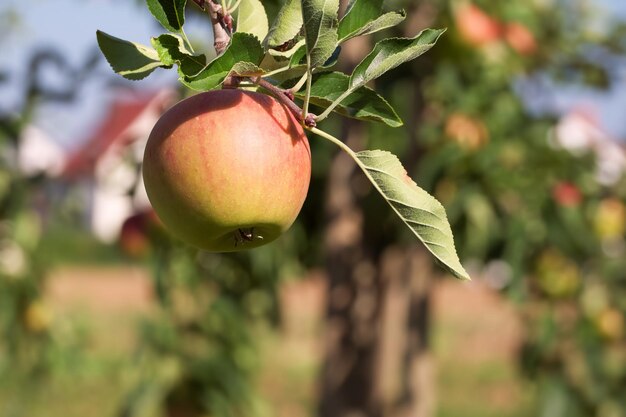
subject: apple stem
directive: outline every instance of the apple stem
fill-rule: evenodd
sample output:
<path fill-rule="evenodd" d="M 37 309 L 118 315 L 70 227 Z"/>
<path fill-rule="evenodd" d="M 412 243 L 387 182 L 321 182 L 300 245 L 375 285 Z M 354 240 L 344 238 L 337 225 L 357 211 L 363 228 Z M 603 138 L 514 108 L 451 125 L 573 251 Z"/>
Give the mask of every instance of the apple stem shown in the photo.
<path fill-rule="evenodd" d="M 261 87 L 270 92 L 273 96 L 287 107 L 297 119 L 307 127 L 311 128 L 316 126 L 316 117 L 313 113 L 308 113 L 303 117 L 303 111 L 294 101 L 294 96 L 292 90 L 285 90 L 275 86 L 268 81 L 259 76 L 252 80 Z"/>

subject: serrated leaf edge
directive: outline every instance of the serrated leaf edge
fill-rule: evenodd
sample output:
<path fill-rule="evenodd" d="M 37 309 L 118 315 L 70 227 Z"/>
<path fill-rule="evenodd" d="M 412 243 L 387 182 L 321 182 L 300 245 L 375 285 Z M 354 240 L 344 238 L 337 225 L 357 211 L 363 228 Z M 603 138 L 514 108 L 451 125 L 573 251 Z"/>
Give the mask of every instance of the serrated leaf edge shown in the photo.
<path fill-rule="evenodd" d="M 360 28 L 346 35 L 338 40 L 339 43 L 342 43 L 357 36 L 368 35 L 375 33 L 396 25 L 402 22 L 406 17 L 406 12 L 403 10 L 398 10 L 385 13 L 377 18 L 368 22 Z M 372 31 L 368 30 L 378 21 L 386 17 L 394 14 L 399 15 L 399 19 L 397 22 L 381 26 Z"/>
<path fill-rule="evenodd" d="M 347 110 L 348 105 L 342 105 L 343 100 L 344 101 L 349 98 L 349 95 L 334 107 L 332 111 L 343 116 L 359 120 L 368 120 L 383 123 L 391 127 L 401 127 L 404 123 L 390 103 L 381 95 L 373 89 L 367 86 L 362 86 L 351 91 L 351 94 L 355 93 L 362 88 L 367 90 L 374 94 L 387 105 L 391 112 L 395 117 L 395 122 L 390 123 L 385 120 L 393 121 L 393 119 L 389 119 L 377 116 L 373 113 L 371 113 L 372 116 L 367 118 L 357 117 L 350 114 L 346 111 L 345 113 L 341 112 L 341 109 Z M 332 100 L 316 95 L 310 97 L 313 99 L 312 103 L 320 107 L 326 107 L 333 103 Z M 339 72 L 326 71 L 328 72 L 320 72 L 319 75 L 328 74 L 341 74 L 347 77 L 349 75 Z M 305 94 L 302 92 L 296 92 L 296 96 L 302 98 Z M 318 100 L 323 100 L 325 105 L 320 105 Z"/>
<path fill-rule="evenodd" d="M 97 42 L 100 50 L 111 69 L 116 73 L 127 79 L 134 81 L 142 80 L 152 73 L 155 69 L 160 67 L 165 68 L 171 68 L 171 65 L 162 64 L 156 50 L 152 49 L 145 45 L 121 39 L 100 30 L 96 30 Z M 131 44 L 148 58 L 154 60 L 154 63 L 149 63 L 137 69 L 131 70 L 126 70 L 118 71 L 100 45 L 100 35 Z"/>
<path fill-rule="evenodd" d="M 449 271 L 459 279 L 470 280 L 469 276 L 461 264 L 453 241 L 451 251 L 448 246 L 433 242 L 426 241 L 418 234 L 409 223 L 414 223 L 422 225 L 420 222 L 413 221 L 404 217 L 400 212 L 392 203 L 392 201 L 410 208 L 429 213 L 447 225 L 449 229 L 445 231 L 431 225 L 423 224 L 423 225 L 437 230 L 444 235 L 448 232 L 452 237 L 452 232 L 444 208 L 438 200 L 420 187 L 411 179 L 412 184 L 431 198 L 436 207 L 441 209 L 444 218 L 426 209 L 419 208 L 405 202 L 388 198 L 370 173 L 370 171 L 376 171 L 389 176 L 402 183 L 406 180 L 397 177 L 385 171 L 375 168 L 370 167 L 360 157 L 371 158 L 375 156 L 369 156 L 376 153 L 390 158 L 401 165 L 399 159 L 393 154 L 387 151 L 375 150 L 368 150 L 355 153 L 358 163 L 372 184 L 400 218 L 436 258 L 446 266 Z M 429 245 L 442 247 L 458 261 L 461 270 L 456 269 L 430 249 Z M 410 179 L 408 174 L 406 178 Z"/>
<path fill-rule="evenodd" d="M 350 78 L 350 86 L 352 87 L 356 85 L 363 85 L 370 81 L 395 68 L 403 63 L 408 62 L 408 60 L 393 64 L 380 74 L 375 76 L 363 77 L 364 80 L 354 84 L 354 76 L 359 68 L 376 50 L 378 46 L 384 43 L 389 43 L 393 41 L 416 41 L 424 32 L 428 31 L 439 32 L 432 42 L 424 45 L 431 45 L 428 49 L 410 60 L 414 59 L 426 52 L 434 46 L 439 38 L 447 29 L 443 29 L 425 29 L 412 38 L 406 37 L 397 37 L 387 38 L 377 42 L 372 50 L 355 68 Z M 364 73 L 367 74 L 367 69 Z M 399 54 L 393 54 L 398 56 Z"/>

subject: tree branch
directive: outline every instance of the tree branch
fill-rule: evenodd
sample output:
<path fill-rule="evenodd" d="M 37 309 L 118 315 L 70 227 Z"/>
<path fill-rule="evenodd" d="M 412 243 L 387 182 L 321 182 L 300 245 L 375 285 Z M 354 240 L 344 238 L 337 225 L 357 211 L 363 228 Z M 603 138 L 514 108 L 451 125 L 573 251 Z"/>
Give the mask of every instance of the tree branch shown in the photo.
<path fill-rule="evenodd" d="M 230 38 L 233 27 L 233 20 L 227 10 L 223 10 L 221 5 L 216 3 L 211 0 L 193 0 L 201 9 L 207 11 L 211 20 L 214 36 L 214 45 L 217 55 L 222 54 L 230 42 Z"/>

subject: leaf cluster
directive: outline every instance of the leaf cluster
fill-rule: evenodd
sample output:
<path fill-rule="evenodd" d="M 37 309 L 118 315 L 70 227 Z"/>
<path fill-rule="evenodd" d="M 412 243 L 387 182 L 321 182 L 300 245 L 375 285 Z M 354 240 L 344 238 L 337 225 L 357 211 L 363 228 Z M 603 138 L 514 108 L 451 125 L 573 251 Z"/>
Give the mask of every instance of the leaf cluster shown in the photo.
<path fill-rule="evenodd" d="M 316 128 L 314 123 L 325 119 L 333 112 L 356 119 L 378 122 L 393 127 L 402 126 L 402 121 L 389 103 L 367 85 L 387 72 L 423 54 L 433 47 L 445 29 L 426 29 L 411 38 L 392 37 L 379 41 L 365 58 L 348 74 L 333 69 L 344 42 L 355 37 L 367 35 L 395 26 L 405 19 L 404 11 L 383 12 L 383 0 L 352 0 L 343 16 L 339 16 L 339 0 L 287 0 L 270 26 L 261 0 L 240 0 L 234 3 L 223 1 L 218 5 L 207 0 L 193 0 L 204 8 L 219 9 L 217 16 L 224 18 L 216 22 L 215 16 L 211 15 L 217 45 L 217 29 L 229 32 L 230 40 L 226 48 L 214 58 L 195 53 L 183 30 L 186 0 L 147 0 L 149 10 L 168 32 L 152 39 L 151 47 L 119 39 L 100 31 L 97 36 L 100 47 L 114 71 L 129 79 L 137 80 L 145 77 L 157 68 L 177 68 L 180 81 L 189 88 L 201 92 L 221 88 L 227 79 L 235 77 L 237 85 L 255 88 L 259 85 L 283 102 L 291 94 L 303 107 L 296 116 L 308 130 L 335 143 L 350 155 L 393 209 L 435 256 L 458 278 L 469 278 L 457 257 L 449 224 L 442 205 L 414 183 L 394 155 L 377 151 L 365 154 L 354 152 L 337 139 Z M 237 14 L 233 34 L 227 23 L 231 12 Z M 322 110 L 318 116 L 309 114 L 309 104 Z"/>

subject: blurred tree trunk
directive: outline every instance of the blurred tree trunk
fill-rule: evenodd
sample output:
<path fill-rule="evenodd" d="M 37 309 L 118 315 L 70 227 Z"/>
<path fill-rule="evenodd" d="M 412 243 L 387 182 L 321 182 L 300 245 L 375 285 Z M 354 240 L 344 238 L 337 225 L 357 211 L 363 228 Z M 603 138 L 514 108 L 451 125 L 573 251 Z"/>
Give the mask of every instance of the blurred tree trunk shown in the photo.
<path fill-rule="evenodd" d="M 384 239 L 364 239 L 365 214 L 359 202 L 354 179 L 362 175 L 348 155 L 339 153 L 329 168 L 326 211 L 327 221 L 325 239 L 327 272 L 329 279 L 325 360 L 322 371 L 319 416 L 327 417 L 432 417 L 435 409 L 434 368 L 429 348 L 429 307 L 432 282 L 431 257 L 421 245 L 402 246 L 386 246 Z M 418 80 L 411 98 L 411 117 L 407 121 L 410 143 L 404 159 L 409 173 L 423 154 L 416 135 L 423 102 Z M 344 46 L 342 54 L 347 72 L 369 52 L 369 46 L 363 38 L 355 38 Z M 344 120 L 342 138 L 353 149 L 362 149 L 366 141 L 364 124 L 350 120 Z"/>
<path fill-rule="evenodd" d="M 326 210 L 329 221 L 326 232 L 327 270 L 330 279 L 327 312 L 326 359 L 322 373 L 322 392 L 320 404 L 320 415 L 326 417 L 352 416 L 357 417 L 382 417 L 381 403 L 375 394 L 376 386 L 375 382 L 378 330 L 382 300 L 381 281 L 377 268 L 363 239 L 363 213 L 358 205 L 357 198 L 352 189 L 352 179 L 356 166 L 344 152 L 334 158 L 329 171 L 329 181 Z M 344 136 L 349 146 L 358 148 L 358 143 L 362 140 L 363 128 L 352 120 L 344 123 Z"/>
<path fill-rule="evenodd" d="M 432 280 L 431 261 L 424 249 L 414 246 L 406 248 L 390 246 L 377 261 L 367 256 L 368 248 L 361 240 L 346 241 L 328 242 L 327 264 L 330 282 L 327 316 L 326 356 L 322 376 L 322 396 L 320 404 L 320 416 L 327 417 L 365 416 L 370 417 L 429 417 L 434 415 L 434 369 L 429 347 L 429 297 Z M 344 233 L 358 225 L 362 218 L 357 211 L 347 209 L 329 225 L 328 237 Z"/>
<path fill-rule="evenodd" d="M 320 408 L 320 417 L 429 417 L 434 415 L 434 389 L 433 366 L 429 351 L 428 335 L 429 325 L 429 299 L 432 277 L 430 256 L 421 246 L 402 247 L 381 245 L 381 241 L 367 242 L 364 238 L 364 215 L 355 192 L 353 177 L 361 174 L 347 155 L 339 153 L 330 166 L 326 212 L 328 219 L 326 234 L 326 266 L 330 282 L 327 311 L 326 356 L 322 372 Z M 345 121 L 343 137 L 351 148 L 361 148 L 365 129 L 357 122 Z"/>
<path fill-rule="evenodd" d="M 384 405 L 384 417 L 429 417 L 434 415 L 435 403 L 434 366 L 429 349 L 430 292 L 432 283 L 431 259 L 426 250 L 415 245 L 404 248 L 390 246 L 384 253 L 379 266 L 383 283 L 384 296 L 378 344 L 379 353 L 377 357 L 377 393 Z"/>
<path fill-rule="evenodd" d="M 376 249 L 364 241 L 362 234 L 363 213 L 358 206 L 352 187 L 353 164 L 342 155 L 338 155 L 331 166 L 328 205 L 329 222 L 326 237 L 328 275 L 330 279 L 327 310 L 326 357 L 322 374 L 322 395 L 319 414 L 324 417 L 429 417 L 434 415 L 434 395 L 433 368 L 428 346 L 429 314 L 429 296 L 432 282 L 431 261 L 424 248 L 413 246 L 406 248 L 390 246 L 377 256 Z M 348 136 L 356 135 L 360 129 L 352 128 Z"/>

